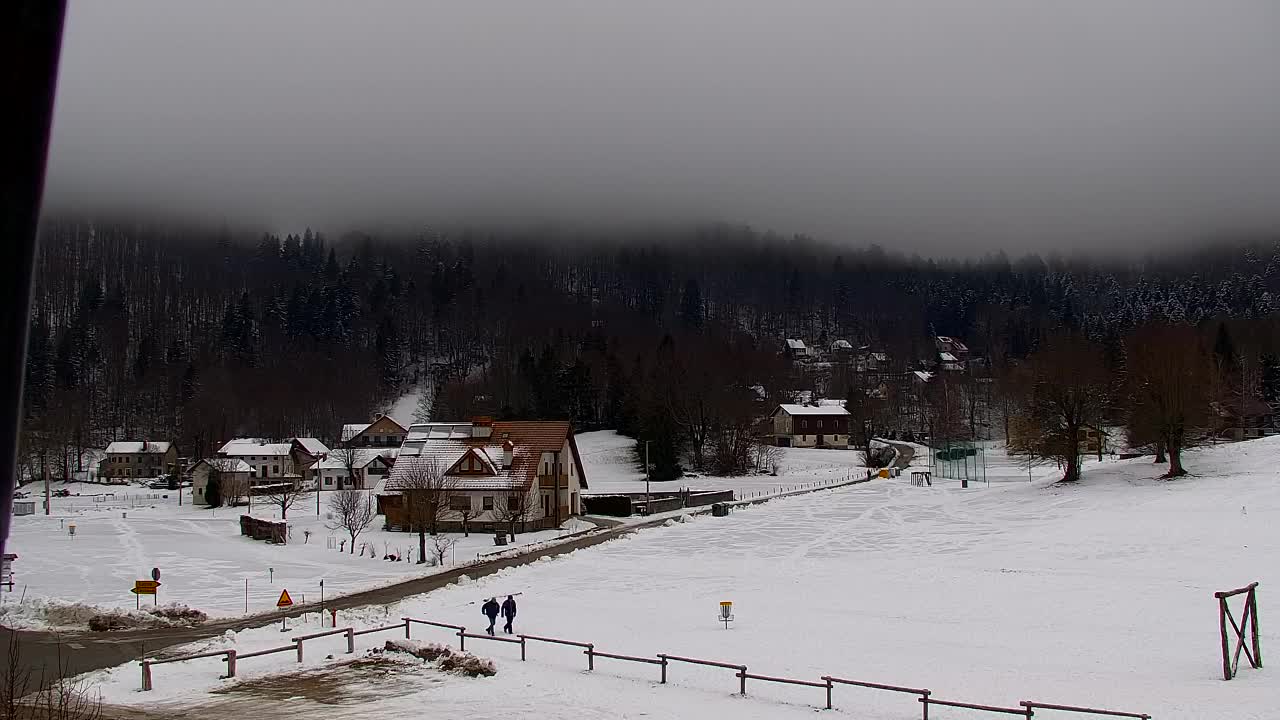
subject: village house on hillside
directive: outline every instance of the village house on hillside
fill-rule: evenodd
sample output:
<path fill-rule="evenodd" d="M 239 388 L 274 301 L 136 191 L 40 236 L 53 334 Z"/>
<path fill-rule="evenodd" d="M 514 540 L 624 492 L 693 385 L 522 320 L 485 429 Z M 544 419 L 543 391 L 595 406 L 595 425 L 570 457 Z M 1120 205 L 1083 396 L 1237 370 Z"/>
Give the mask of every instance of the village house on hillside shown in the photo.
<path fill-rule="evenodd" d="M 210 481 L 216 477 L 221 488 L 249 488 L 252 467 L 240 458 L 223 458 L 208 458 L 200 460 L 191 468 L 192 484 L 192 499 L 195 504 L 212 505 L 209 490 Z M 228 494 L 222 490 L 220 497 Z"/>
<path fill-rule="evenodd" d="M 408 430 L 387 415 L 380 415 L 371 423 L 347 424 L 343 426 L 340 441 L 341 445 L 345 447 L 391 447 L 398 448 L 403 442 Z"/>
<path fill-rule="evenodd" d="M 125 481 L 135 478 L 155 478 L 167 475 L 172 471 L 177 461 L 177 449 L 171 442 L 157 442 L 145 441 L 119 441 L 110 443 L 107 447 L 105 456 L 99 464 L 99 478 L 110 481 Z"/>
<path fill-rule="evenodd" d="M 849 441 L 849 413 L 842 405 L 781 404 L 770 415 L 775 444 L 784 447 L 827 447 L 847 449 Z"/>
<path fill-rule="evenodd" d="M 386 477 L 394 461 L 383 456 L 377 448 L 347 448 L 329 452 L 328 456 L 317 461 L 311 468 L 313 476 L 317 481 L 317 487 L 322 490 L 370 489 L 380 480 Z"/>
<path fill-rule="evenodd" d="M 430 494 L 433 490 L 423 490 L 423 475 L 438 471 L 444 479 L 433 486 L 448 488 L 433 494 L 447 497 L 449 512 L 442 515 L 441 529 L 460 529 L 465 516 L 470 528 L 503 529 L 513 525 L 524 528 L 553 528 L 581 512 L 580 492 L 588 487 L 572 428 L 567 421 L 494 421 L 478 419 L 471 422 L 412 424 L 378 501 L 389 529 L 412 530 L 408 508 L 415 493 Z"/>
<path fill-rule="evenodd" d="M 328 454 L 328 448 L 316 438 L 296 438 L 283 442 L 273 442 L 268 440 L 252 438 L 238 438 L 225 443 L 217 452 L 218 457 L 242 459 L 251 467 L 250 476 L 255 481 L 280 478 L 298 478 L 304 480 L 309 479 L 309 469 L 320 459 Z"/>

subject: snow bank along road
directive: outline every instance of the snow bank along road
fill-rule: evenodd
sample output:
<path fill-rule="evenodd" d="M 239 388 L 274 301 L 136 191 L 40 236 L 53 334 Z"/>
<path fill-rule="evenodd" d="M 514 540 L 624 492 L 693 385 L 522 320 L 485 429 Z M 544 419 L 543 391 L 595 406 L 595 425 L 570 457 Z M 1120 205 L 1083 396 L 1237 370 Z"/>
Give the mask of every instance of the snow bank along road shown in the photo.
<path fill-rule="evenodd" d="M 1092 465 L 1083 481 L 1070 487 L 1040 482 L 969 489 L 909 486 L 907 477 L 800 496 L 626 538 L 448 587 L 378 611 L 393 619 L 403 615 L 476 626 L 479 597 L 523 590 L 517 631 L 596 643 L 604 651 L 652 657 L 661 652 L 746 664 L 756 673 L 811 680 L 828 674 L 932 689 L 934 697 L 1008 706 L 1026 699 L 1148 712 L 1162 720 L 1276 718 L 1280 690 L 1266 670 L 1245 670 L 1231 683 L 1221 681 L 1215 591 L 1261 581 L 1262 645 L 1274 646 L 1280 635 L 1265 589 L 1278 580 L 1280 492 L 1272 470 L 1280 461 L 1280 437 L 1196 453 L 1189 462 L 1200 475 L 1166 483 L 1155 478 L 1160 470 L 1142 460 Z M 671 672 L 671 684 L 657 688 L 652 666 L 599 663 L 595 673 L 585 674 L 580 653 L 538 650 L 523 664 L 516 646 L 469 642 L 469 648 L 499 661 L 498 676 L 482 680 L 435 674 L 423 668 L 372 704 L 325 704 L 302 697 L 279 707 L 278 717 L 356 718 L 374 711 L 392 718 L 429 706 L 437 717 L 500 718 L 691 717 L 808 718 L 822 702 L 820 689 L 753 684 L 749 700 L 730 698 L 738 688 L 731 671 L 681 667 Z M 217 667 L 191 668 L 144 699 L 177 710 L 220 702 L 238 683 L 217 680 Z M 837 713 L 871 719 L 919 716 L 911 697 L 849 690 L 836 694 Z M 112 703 L 140 703 L 136 664 L 92 674 Z M 279 632 L 264 627 L 202 644 L 201 650 L 233 643 L 242 653 L 279 643 Z M 241 683 L 297 668 L 243 663 Z M 736 620 L 728 631 L 714 620 L 720 600 L 733 600 Z M 376 680 L 352 671 L 341 676 L 354 693 Z M 317 655 L 303 666 L 310 673 L 337 662 Z M 938 718 L 972 715 L 938 709 Z"/>

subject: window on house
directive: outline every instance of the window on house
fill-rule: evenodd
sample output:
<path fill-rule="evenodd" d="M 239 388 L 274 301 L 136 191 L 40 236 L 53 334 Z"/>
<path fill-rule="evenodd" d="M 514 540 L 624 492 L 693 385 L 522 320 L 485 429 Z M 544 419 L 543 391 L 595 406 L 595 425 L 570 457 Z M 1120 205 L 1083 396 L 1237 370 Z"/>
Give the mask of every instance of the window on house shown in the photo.
<path fill-rule="evenodd" d="M 817 429 L 822 431 L 823 427 L 823 420 L 819 419 L 818 421 L 817 419 Z"/>
<path fill-rule="evenodd" d="M 806 420 L 802 420 L 801 419 L 800 424 L 801 429 L 807 429 L 807 422 Z"/>
<path fill-rule="evenodd" d="M 492 511 L 494 507 L 494 498 L 491 496 L 484 496 L 482 499 L 482 509 L 485 511 Z"/>
<path fill-rule="evenodd" d="M 519 510 L 520 505 L 520 501 L 519 496 L 508 496 L 507 501 L 507 509 L 511 512 L 515 512 Z"/>
<path fill-rule="evenodd" d="M 471 500 L 469 496 L 461 495 L 459 496 L 451 496 L 449 502 L 449 506 L 452 511 L 459 512 L 471 511 Z"/>
<path fill-rule="evenodd" d="M 324 478 L 324 484 L 327 486 L 331 486 L 333 483 L 333 478 L 331 477 L 328 477 Z"/>

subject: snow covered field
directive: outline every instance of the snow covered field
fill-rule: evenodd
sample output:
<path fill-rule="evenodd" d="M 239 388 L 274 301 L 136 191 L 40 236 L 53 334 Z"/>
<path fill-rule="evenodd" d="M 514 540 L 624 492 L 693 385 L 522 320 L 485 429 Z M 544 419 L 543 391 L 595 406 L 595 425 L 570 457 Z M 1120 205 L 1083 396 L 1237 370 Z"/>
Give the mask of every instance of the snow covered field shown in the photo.
<path fill-rule="evenodd" d="M 779 476 L 766 474 L 735 477 L 721 477 L 693 474 L 674 481 L 650 483 L 652 492 L 670 492 L 686 487 L 702 490 L 772 491 L 782 487 L 815 482 L 837 482 L 852 473 L 860 474 L 865 471 L 856 452 L 847 450 L 802 448 L 779 448 L 782 454 Z M 644 472 L 636 465 L 634 452 L 635 440 L 610 430 L 584 433 L 575 436 L 587 476 L 590 494 L 645 492 Z"/>
<path fill-rule="evenodd" d="M 479 601 L 488 595 L 522 592 L 517 631 L 594 642 L 599 650 L 648 656 L 661 652 L 747 664 L 752 672 L 815 680 L 824 674 L 929 688 L 937 698 L 1010 706 L 1027 699 L 1147 712 L 1162 720 L 1275 718 L 1280 696 L 1273 669 L 1244 670 L 1230 683 L 1221 681 L 1215 591 L 1260 581 L 1262 646 L 1275 648 L 1280 636 L 1275 601 L 1280 514 L 1280 438 L 1208 449 L 1187 458 L 1195 476 L 1165 483 L 1146 460 L 1094 463 L 1076 486 L 1007 482 L 976 488 L 910 487 L 906 477 L 774 501 L 720 518 L 703 517 L 453 586 L 389 607 L 354 611 L 341 620 L 371 626 L 406 615 L 480 627 Z M 731 670 L 672 665 L 670 686 L 658 687 L 655 667 L 600 659 L 590 675 L 578 650 L 531 645 L 529 662 L 521 663 L 517 646 L 469 640 L 468 649 L 499 661 L 497 677 L 473 680 L 416 669 L 371 704 L 314 702 L 303 695 L 272 707 L 275 717 L 324 717 L 409 716 L 428 706 L 437 717 L 502 718 L 689 717 L 777 718 L 810 716 L 823 700 L 821 689 L 748 683 L 749 698 L 733 697 L 738 685 Z M 146 702 L 152 707 L 229 703 L 233 682 L 219 680 L 216 660 L 164 666 Z M 851 688 L 836 689 L 837 715 L 869 719 L 919 717 L 913 697 Z M 137 665 L 95 674 L 109 701 L 139 704 Z M 200 646 L 234 644 L 243 651 L 279 644 L 279 632 L 268 627 Z M 246 679 L 295 669 L 287 654 L 240 665 Z M 353 693 L 386 681 L 353 671 L 341 680 Z M 719 600 L 733 600 L 736 621 L 727 631 L 715 621 Z M 931 718 L 983 717 L 968 711 L 934 708 Z M 420 629 L 414 636 L 449 641 L 446 631 Z M 342 662 L 315 652 L 306 667 Z M 376 635 L 361 639 L 361 649 L 382 643 Z M 1078 717 L 1044 712 L 1036 717 Z"/>
<path fill-rule="evenodd" d="M 136 600 L 129 590 L 136 579 L 148 579 L 153 566 L 162 569 L 159 603 L 181 602 L 215 616 L 240 615 L 246 611 L 245 586 L 248 579 L 248 612 L 273 610 L 281 589 L 287 588 L 296 602 L 319 599 L 319 581 L 324 578 L 326 595 L 344 594 L 429 574 L 436 569 L 408 562 L 383 561 L 385 554 L 416 555 L 417 535 L 381 531 L 381 517 L 370 530 L 358 538 L 356 555 L 339 551 L 336 546 L 350 540 L 344 531 L 327 529 L 323 502 L 318 516 L 314 495 L 300 500 L 289 513 L 292 537 L 289 545 L 274 545 L 240 536 L 238 518 L 246 508 L 208 508 L 187 504 L 178 507 L 176 492 L 75 483 L 53 485 L 81 495 L 53 499 L 53 514 L 14 517 L 8 548 L 19 556 L 14 565 L 16 593 L 0 592 L 0 623 L 11 626 L 39 626 L 42 618 L 17 603 L 20 597 L 92 604 L 107 607 L 132 607 Z M 488 533 L 473 533 L 468 539 L 457 533 L 458 543 L 446 559 L 445 569 L 497 549 Z M 518 534 L 518 544 L 543 541 L 592 526 L 576 519 L 562 529 Z M 255 503 L 255 516 L 278 517 L 277 508 Z M 359 554 L 367 542 L 371 553 Z M 69 524 L 76 525 L 74 537 L 69 532 Z M 36 498 L 39 513 L 42 498 Z"/>

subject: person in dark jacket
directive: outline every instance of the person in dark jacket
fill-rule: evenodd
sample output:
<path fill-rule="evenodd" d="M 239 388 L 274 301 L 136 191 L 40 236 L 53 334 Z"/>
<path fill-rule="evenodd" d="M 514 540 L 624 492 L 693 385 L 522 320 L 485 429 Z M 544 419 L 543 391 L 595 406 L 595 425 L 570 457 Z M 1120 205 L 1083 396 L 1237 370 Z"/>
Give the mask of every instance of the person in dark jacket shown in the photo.
<path fill-rule="evenodd" d="M 497 617 L 499 613 L 500 607 L 495 598 L 490 598 L 482 607 L 482 613 L 489 618 L 489 625 L 486 632 L 490 635 L 495 635 L 494 629 Z"/>
<path fill-rule="evenodd" d="M 516 613 L 516 603 L 512 595 L 509 595 L 505 601 L 501 604 L 501 614 L 505 619 L 504 632 L 510 634 L 514 632 L 512 626 Z"/>

